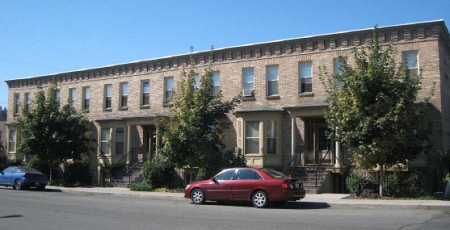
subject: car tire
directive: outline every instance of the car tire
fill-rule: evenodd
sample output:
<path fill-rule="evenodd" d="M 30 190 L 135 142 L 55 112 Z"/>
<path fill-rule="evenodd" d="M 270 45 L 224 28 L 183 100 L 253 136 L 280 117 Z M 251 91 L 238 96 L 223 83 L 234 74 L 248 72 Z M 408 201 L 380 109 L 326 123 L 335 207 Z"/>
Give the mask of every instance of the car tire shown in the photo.
<path fill-rule="evenodd" d="M 254 192 L 252 196 L 252 202 L 253 206 L 257 207 L 258 208 L 263 208 L 267 206 L 269 202 L 267 194 L 263 191 L 261 190 L 257 190 L 259 191 Z"/>
<path fill-rule="evenodd" d="M 22 183 L 20 179 L 16 179 L 14 182 L 13 189 L 22 190 L 23 188 Z"/>
<path fill-rule="evenodd" d="M 205 196 L 203 190 L 202 190 L 198 188 L 194 189 L 191 193 L 191 199 L 194 204 L 201 204 L 205 202 Z"/>

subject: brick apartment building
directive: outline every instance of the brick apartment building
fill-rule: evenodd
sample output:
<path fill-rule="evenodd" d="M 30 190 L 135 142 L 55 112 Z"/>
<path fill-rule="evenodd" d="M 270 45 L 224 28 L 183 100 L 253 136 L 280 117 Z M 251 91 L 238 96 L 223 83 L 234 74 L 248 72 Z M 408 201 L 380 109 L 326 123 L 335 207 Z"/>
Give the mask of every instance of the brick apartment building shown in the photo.
<path fill-rule="evenodd" d="M 318 190 L 325 192 L 342 192 L 342 174 L 349 165 L 346 160 L 348 156 L 340 144 L 327 139 L 325 135 L 326 126 L 323 114 L 325 92 L 322 83 L 318 78 L 320 66 L 325 66 L 329 73 L 337 69 L 337 59 L 341 56 L 347 58 L 349 64 L 354 64 L 352 49 L 366 46 L 373 36 L 371 29 L 313 36 L 218 49 L 213 51 L 214 86 L 222 91 L 225 101 L 240 94 L 242 101 L 227 117 L 232 125 L 225 133 L 225 143 L 230 150 L 242 152 L 246 156 L 248 166 L 276 168 L 283 171 L 304 168 L 321 169 L 325 176 Z M 170 114 L 172 92 L 179 78 L 182 67 L 188 66 L 190 59 L 189 55 L 173 56 L 69 72 L 18 79 L 7 80 L 9 91 L 7 126 L 7 151 L 10 161 L 20 161 L 25 157 L 16 151 L 18 136 L 12 124 L 20 115 L 19 111 L 29 105 L 39 85 L 45 89 L 54 80 L 57 84 L 60 101 L 69 100 L 75 109 L 87 111 L 86 116 L 94 123 L 96 130 L 96 151 L 89 153 L 89 161 L 95 176 L 95 183 L 102 185 L 105 180 L 102 170 L 104 166 L 121 165 L 132 165 L 139 160 L 148 160 L 158 155 L 156 119 Z M 434 150 L 450 148 L 450 35 L 443 21 L 431 21 L 378 28 L 381 45 L 392 44 L 398 51 L 397 60 L 399 65 L 405 58 L 414 64 L 407 67 L 423 75 L 421 98 L 429 96 L 432 85 L 436 84 L 435 94 L 430 101 L 434 105 L 431 141 L 432 149 L 408 165 L 409 169 L 421 169 L 431 184 L 436 184 L 441 173 L 436 167 Z M 200 76 L 208 63 L 210 52 L 194 52 L 195 70 Z M 429 190 L 436 190 L 434 185 Z M 191 176 L 186 174 L 185 180 Z"/>

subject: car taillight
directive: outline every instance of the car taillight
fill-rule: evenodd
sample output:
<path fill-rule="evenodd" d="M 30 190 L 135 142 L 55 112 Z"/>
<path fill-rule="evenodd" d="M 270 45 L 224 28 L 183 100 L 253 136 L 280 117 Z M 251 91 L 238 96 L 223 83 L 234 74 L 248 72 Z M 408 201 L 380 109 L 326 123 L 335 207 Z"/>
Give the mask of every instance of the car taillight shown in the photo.
<path fill-rule="evenodd" d="M 290 187 L 289 183 L 288 182 L 284 182 L 282 185 L 282 189 L 285 190 L 289 189 Z"/>

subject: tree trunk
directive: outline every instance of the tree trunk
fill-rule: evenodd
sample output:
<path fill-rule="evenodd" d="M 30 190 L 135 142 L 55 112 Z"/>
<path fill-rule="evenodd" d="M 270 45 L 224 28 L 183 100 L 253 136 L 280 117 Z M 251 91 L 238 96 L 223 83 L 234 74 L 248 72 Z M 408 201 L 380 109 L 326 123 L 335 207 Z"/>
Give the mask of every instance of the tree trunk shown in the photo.
<path fill-rule="evenodd" d="M 384 181 L 384 171 L 383 164 L 380 165 L 379 181 L 379 196 L 382 197 L 383 197 L 383 189 L 384 185 L 383 187 Z"/>

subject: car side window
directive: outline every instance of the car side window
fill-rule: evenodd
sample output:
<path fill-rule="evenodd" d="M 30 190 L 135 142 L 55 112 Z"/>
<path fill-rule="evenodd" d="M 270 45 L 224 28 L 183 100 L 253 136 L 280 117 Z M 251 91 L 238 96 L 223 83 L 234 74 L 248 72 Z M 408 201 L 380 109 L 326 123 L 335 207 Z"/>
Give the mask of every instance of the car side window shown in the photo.
<path fill-rule="evenodd" d="M 216 180 L 233 180 L 235 174 L 235 170 L 229 170 L 225 171 L 215 176 Z"/>
<path fill-rule="evenodd" d="M 261 180 L 263 179 L 259 174 L 254 171 L 250 169 L 242 169 L 237 173 L 236 180 Z"/>

